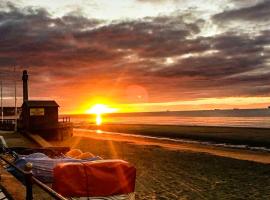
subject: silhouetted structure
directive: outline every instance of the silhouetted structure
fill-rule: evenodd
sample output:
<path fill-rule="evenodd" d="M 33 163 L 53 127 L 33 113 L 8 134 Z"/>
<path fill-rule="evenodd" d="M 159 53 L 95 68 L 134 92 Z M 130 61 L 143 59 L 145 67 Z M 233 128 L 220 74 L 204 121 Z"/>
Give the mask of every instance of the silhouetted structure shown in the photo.
<path fill-rule="evenodd" d="M 22 111 L 20 117 L 19 129 L 22 131 L 37 134 L 47 139 L 62 139 L 67 136 L 71 136 L 73 129 L 72 124 L 69 119 L 64 120 L 61 122 L 59 122 L 58 115 L 58 111 L 59 105 L 53 100 L 49 100 L 45 101 L 41 100 L 28 100 L 28 75 L 25 69 L 22 76 L 23 84 L 23 98 Z"/>
<path fill-rule="evenodd" d="M 25 71 L 24 69 L 22 78 L 23 82 L 23 102 L 28 100 L 28 74 L 26 69 Z"/>
<path fill-rule="evenodd" d="M 29 131 L 35 131 L 54 128 L 57 127 L 58 123 L 58 109 L 59 105 L 54 101 L 45 101 L 29 100 L 25 100 L 23 104 L 22 105 L 22 112 L 21 117 L 22 115 L 22 120 L 23 128 Z"/>

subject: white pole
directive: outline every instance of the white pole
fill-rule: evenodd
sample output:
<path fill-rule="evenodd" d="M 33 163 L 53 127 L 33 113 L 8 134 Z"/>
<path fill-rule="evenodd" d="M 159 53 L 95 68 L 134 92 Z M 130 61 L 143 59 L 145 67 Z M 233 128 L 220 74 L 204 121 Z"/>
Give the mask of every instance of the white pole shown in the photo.
<path fill-rule="evenodd" d="M 16 133 L 17 129 L 17 96 L 16 92 L 17 94 L 16 81 L 16 68 L 14 65 L 14 77 L 15 75 L 14 85 L 15 89 L 14 87 L 15 92 L 14 90 L 15 94 L 15 125 L 14 129 L 16 130 L 14 130 Z"/>
<path fill-rule="evenodd" d="M 2 80 L 1 82 L 1 121 L 3 124 L 3 87 L 2 89 L 3 85 Z"/>

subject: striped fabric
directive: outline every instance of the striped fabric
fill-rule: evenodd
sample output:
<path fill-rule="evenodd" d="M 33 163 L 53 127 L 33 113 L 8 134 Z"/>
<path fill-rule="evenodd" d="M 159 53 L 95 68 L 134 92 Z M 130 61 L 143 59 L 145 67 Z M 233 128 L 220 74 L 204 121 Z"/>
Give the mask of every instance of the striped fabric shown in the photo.
<path fill-rule="evenodd" d="M 86 197 L 74 198 L 70 198 L 70 200 L 135 200 L 135 193 L 130 193 L 128 194 L 118 195 L 107 197 Z"/>
<path fill-rule="evenodd" d="M 9 200 L 6 196 L 4 192 L 0 189 L 0 200 Z"/>
<path fill-rule="evenodd" d="M 33 153 L 35 154 L 26 155 L 28 156 L 19 155 L 19 157 L 15 162 L 14 164 L 19 168 L 24 169 L 25 165 L 29 162 L 32 163 L 33 167 L 32 171 L 34 176 L 44 183 L 52 183 L 53 181 L 53 169 L 57 164 L 62 163 L 72 162 L 74 163 L 78 162 L 79 163 L 93 161 L 100 160 L 101 158 L 97 156 L 97 157 L 92 158 L 84 160 L 77 159 L 66 157 L 59 158 L 55 159 L 50 158 L 44 154 L 42 153 Z M 12 166 L 10 166 L 6 169 L 20 180 L 21 180 L 17 173 L 13 172 L 16 171 Z"/>

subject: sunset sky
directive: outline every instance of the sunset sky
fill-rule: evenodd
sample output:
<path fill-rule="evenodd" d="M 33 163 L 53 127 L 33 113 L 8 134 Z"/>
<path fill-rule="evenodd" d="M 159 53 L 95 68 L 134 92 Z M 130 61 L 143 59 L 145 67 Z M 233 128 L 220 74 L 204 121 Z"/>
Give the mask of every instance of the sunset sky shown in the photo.
<path fill-rule="evenodd" d="M 21 101 L 21 88 L 20 73 L 23 69 L 27 69 L 30 76 L 30 98 L 35 99 L 54 99 L 60 104 L 62 113 L 83 113 L 97 103 L 107 104 L 121 112 L 145 111 L 182 110 L 225 108 L 244 108 L 265 107 L 270 106 L 270 0 L 121 0 L 49 0 L 18 0 L 10 1 L 0 0 L 0 77 L 3 82 L 5 105 L 12 105 L 14 92 L 12 67 L 16 66 L 16 76 L 18 89 L 19 105 Z"/>

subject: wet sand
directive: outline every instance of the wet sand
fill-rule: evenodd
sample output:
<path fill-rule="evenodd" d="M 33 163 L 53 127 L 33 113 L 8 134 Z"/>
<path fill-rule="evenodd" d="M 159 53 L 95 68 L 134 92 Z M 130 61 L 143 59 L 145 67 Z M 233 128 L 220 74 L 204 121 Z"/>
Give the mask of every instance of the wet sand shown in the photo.
<path fill-rule="evenodd" d="M 180 139 L 185 139 L 204 142 L 225 143 L 235 145 L 247 145 L 251 147 L 261 147 L 270 148 L 270 128 L 262 128 L 240 127 L 231 127 L 209 126 L 196 126 L 172 125 L 132 124 L 107 124 L 107 123 L 97 126 L 94 124 L 88 124 L 90 123 L 84 125 L 80 124 L 76 125 L 75 128 L 82 128 L 90 130 L 94 130 L 99 129 L 104 131 L 108 131 L 122 133 L 128 133 L 130 134 L 141 135 L 159 137 L 173 138 Z"/>
<path fill-rule="evenodd" d="M 55 142 L 54 145 L 65 145 L 85 151 L 89 151 L 104 158 L 117 158 L 126 160 L 135 165 L 137 171 L 136 194 L 138 199 L 238 199 L 270 199 L 270 164 L 269 160 L 270 154 L 266 153 L 242 150 L 222 148 L 193 144 L 178 143 L 157 141 L 149 139 L 119 135 L 115 135 L 75 130 L 74 137 L 62 142 Z"/>
<path fill-rule="evenodd" d="M 264 152 L 247 150 L 227 148 L 217 147 L 209 145 L 205 145 L 197 143 L 188 143 L 176 141 L 168 140 L 165 139 L 163 140 L 152 138 L 148 138 L 143 136 L 137 135 L 128 135 L 109 132 L 99 131 L 84 130 L 80 129 L 76 129 L 75 136 L 86 137 L 99 140 L 104 140 L 133 143 L 137 145 L 142 145 L 157 146 L 165 148 L 171 150 L 188 151 L 204 153 L 208 153 L 214 155 L 226 157 L 243 160 L 253 161 L 263 163 L 270 164 L 270 152 Z"/>

